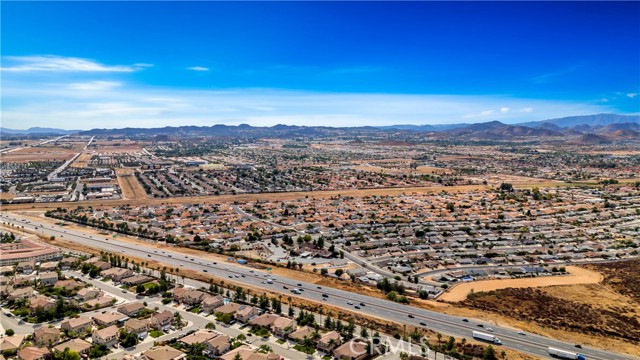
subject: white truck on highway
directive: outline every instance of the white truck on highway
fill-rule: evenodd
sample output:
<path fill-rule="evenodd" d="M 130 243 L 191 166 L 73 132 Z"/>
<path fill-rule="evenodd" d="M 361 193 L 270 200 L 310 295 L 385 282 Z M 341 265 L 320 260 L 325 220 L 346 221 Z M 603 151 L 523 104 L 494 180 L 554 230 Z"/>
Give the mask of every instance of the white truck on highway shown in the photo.
<path fill-rule="evenodd" d="M 502 344 L 501 340 L 493 335 L 481 332 L 475 331 L 473 331 L 473 338 L 482 340 L 494 343 L 495 344 L 500 345 Z"/>
<path fill-rule="evenodd" d="M 551 347 L 548 348 L 548 353 L 552 356 L 564 359 L 581 360 L 586 360 L 586 359 L 583 355 L 573 352 L 563 350 Z"/>

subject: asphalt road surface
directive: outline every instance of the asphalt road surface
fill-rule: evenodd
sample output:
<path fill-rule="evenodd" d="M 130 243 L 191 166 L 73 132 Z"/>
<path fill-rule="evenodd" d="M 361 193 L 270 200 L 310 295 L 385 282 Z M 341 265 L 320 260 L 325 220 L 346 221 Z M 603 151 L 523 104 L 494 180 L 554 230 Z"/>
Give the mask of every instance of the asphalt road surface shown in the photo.
<path fill-rule="evenodd" d="M 461 318 L 363 295 L 326 287 L 321 288 L 316 285 L 283 277 L 275 277 L 265 272 L 254 270 L 238 264 L 229 262 L 217 263 L 194 256 L 181 253 L 177 249 L 173 251 L 154 250 L 103 236 L 88 235 L 81 232 L 54 225 L 44 224 L 12 214 L 0 214 L 0 220 L 38 232 L 46 236 L 54 236 L 110 252 L 124 254 L 141 258 L 149 258 L 172 267 L 200 271 L 223 278 L 232 278 L 236 282 L 283 292 L 292 297 L 298 297 L 319 302 L 325 302 L 334 306 L 377 317 L 398 323 L 425 327 L 446 334 L 471 339 L 473 330 L 487 332 L 477 325 L 493 328 L 493 334 L 502 341 L 502 346 L 545 358 L 551 358 L 547 351 L 549 346 L 583 354 L 589 360 L 611 360 L 636 359 L 633 357 L 591 348 L 577 349 L 571 344 L 532 334 L 519 334 L 515 329 L 496 326 L 487 322 L 471 319 L 466 322 Z M 293 288 L 303 289 L 299 295 L 290 292 Z M 266 279 L 272 279 L 273 284 L 268 284 Z"/>

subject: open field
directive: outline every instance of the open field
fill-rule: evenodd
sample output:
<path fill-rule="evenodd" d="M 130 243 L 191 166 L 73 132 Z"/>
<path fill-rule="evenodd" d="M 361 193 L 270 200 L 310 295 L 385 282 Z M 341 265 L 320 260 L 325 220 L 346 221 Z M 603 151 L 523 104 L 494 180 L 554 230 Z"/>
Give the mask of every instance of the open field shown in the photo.
<path fill-rule="evenodd" d="M 59 160 L 63 160 L 65 161 L 70 159 L 81 150 L 73 148 L 69 149 L 58 147 L 31 147 L 21 149 L 1 155 L 0 158 L 2 162 L 25 162 L 36 161 Z"/>
<path fill-rule="evenodd" d="M 93 155 L 92 153 L 85 153 L 87 152 L 80 154 L 76 160 L 70 165 L 70 167 L 75 168 L 86 168 L 88 165 Z"/>
<path fill-rule="evenodd" d="M 633 298 L 636 302 L 640 303 L 640 260 L 635 259 L 627 261 L 614 263 L 592 264 L 585 266 L 589 269 L 597 271 L 602 273 L 604 277 L 602 283 L 612 290 L 620 294 Z"/>
<path fill-rule="evenodd" d="M 439 300 L 454 302 L 464 301 L 470 292 L 485 292 L 508 288 L 523 288 L 540 287 L 556 285 L 585 284 L 590 284 L 599 283 L 603 277 L 600 273 L 575 266 L 568 266 L 566 268 L 570 275 L 562 276 L 552 276 L 518 279 L 483 280 L 479 281 L 462 283 L 454 287 L 449 291 L 440 296 Z"/>
<path fill-rule="evenodd" d="M 640 259 L 621 262 L 585 265 L 589 272 L 582 275 L 593 281 L 593 272 L 602 271 L 599 282 L 529 288 L 510 288 L 480 292 L 476 289 L 470 299 L 459 302 L 443 304 L 424 300 L 425 305 L 440 311 L 461 316 L 482 317 L 496 324 L 513 326 L 526 331 L 588 346 L 595 346 L 640 356 L 640 302 L 638 292 L 640 274 L 638 267 Z"/>
<path fill-rule="evenodd" d="M 134 175 L 134 169 L 126 168 L 116 168 L 115 170 L 117 177 L 118 183 L 122 192 L 124 199 L 131 199 L 138 200 L 147 198 L 147 195 L 143 188 L 140 184 L 138 180 Z"/>
<path fill-rule="evenodd" d="M 1 192 L 0 195 L 0 199 L 13 199 L 15 196 L 16 195 L 6 192 Z"/>

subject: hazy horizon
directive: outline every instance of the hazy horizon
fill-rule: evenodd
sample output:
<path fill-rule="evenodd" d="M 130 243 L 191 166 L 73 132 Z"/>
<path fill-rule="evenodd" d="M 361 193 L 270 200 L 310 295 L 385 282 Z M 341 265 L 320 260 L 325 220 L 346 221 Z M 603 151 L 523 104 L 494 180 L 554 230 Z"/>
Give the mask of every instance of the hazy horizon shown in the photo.
<path fill-rule="evenodd" d="M 568 2 L 564 3 L 381 3 L 375 2 L 332 3 L 110 2 L 6 2 L 2 12 L 2 127 L 17 129 L 35 127 L 78 129 L 140 127 L 235 125 L 245 123 L 255 126 L 292 125 L 353 126 L 424 125 L 497 121 L 515 123 L 597 113 L 640 114 L 640 50 L 639 3 Z"/>

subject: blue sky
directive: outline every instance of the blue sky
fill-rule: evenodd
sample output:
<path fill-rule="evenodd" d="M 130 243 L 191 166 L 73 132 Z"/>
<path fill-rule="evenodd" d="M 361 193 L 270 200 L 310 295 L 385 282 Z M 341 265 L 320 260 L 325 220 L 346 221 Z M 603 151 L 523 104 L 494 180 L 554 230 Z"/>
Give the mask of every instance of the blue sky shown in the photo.
<path fill-rule="evenodd" d="M 68 128 L 234 124 L 270 125 L 281 124 L 350 126 L 354 125 L 417 124 L 491 121 L 517 122 L 600 112 L 640 113 L 640 2 L 411 2 L 397 3 L 375 2 L 190 2 L 2 2 L 2 126 L 13 128 L 44 126 Z"/>

